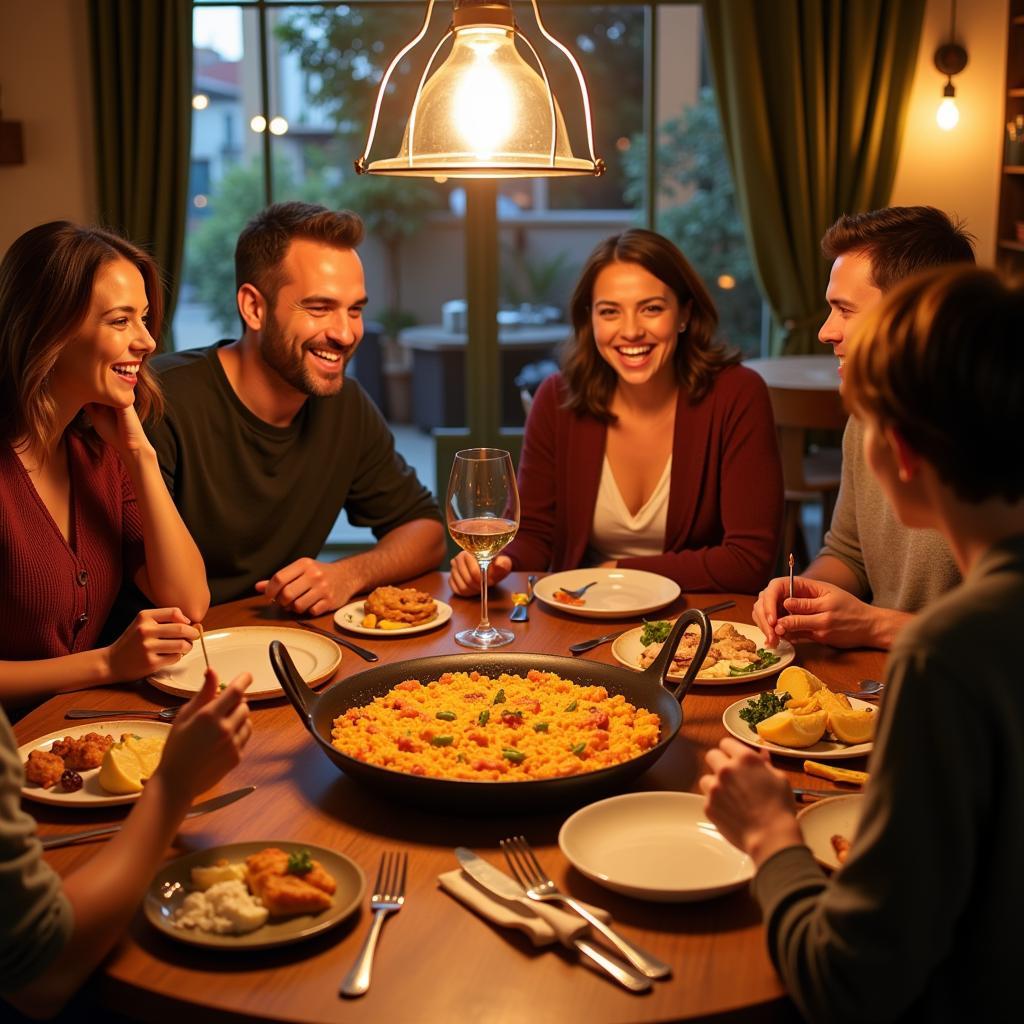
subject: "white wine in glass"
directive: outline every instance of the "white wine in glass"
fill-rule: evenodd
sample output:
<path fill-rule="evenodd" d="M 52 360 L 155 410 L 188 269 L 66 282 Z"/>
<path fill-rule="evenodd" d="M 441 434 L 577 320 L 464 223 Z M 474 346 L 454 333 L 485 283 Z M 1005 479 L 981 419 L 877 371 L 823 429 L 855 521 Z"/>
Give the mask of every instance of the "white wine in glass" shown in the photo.
<path fill-rule="evenodd" d="M 516 637 L 512 631 L 491 626 L 488 616 L 488 568 L 493 559 L 514 537 L 518 529 L 520 513 L 518 493 L 510 454 L 506 451 L 488 448 L 460 450 L 455 456 L 448 486 L 446 512 L 449 531 L 455 542 L 477 560 L 481 571 L 481 620 L 474 629 L 461 631 L 455 634 L 456 641 L 464 646 L 480 649 L 488 649 L 508 644 Z"/>

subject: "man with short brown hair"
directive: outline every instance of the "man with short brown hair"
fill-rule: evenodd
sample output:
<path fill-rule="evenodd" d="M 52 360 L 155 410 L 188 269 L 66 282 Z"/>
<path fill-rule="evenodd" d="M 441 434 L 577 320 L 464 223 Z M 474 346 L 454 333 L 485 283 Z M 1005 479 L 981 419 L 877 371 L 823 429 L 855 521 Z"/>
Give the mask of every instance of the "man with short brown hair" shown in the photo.
<path fill-rule="evenodd" d="M 438 566 L 445 550 L 437 504 L 394 448 L 393 437 L 378 410 L 354 380 L 345 381 L 345 368 L 361 341 L 366 292 L 362 265 L 355 248 L 364 232 L 356 214 L 292 201 L 271 206 L 253 218 L 240 235 L 236 251 L 237 302 L 243 329 L 240 339 L 154 359 L 167 401 L 167 416 L 147 429 L 173 497 L 205 558 L 213 602 L 224 602 L 259 591 L 290 612 L 316 616 L 339 607 L 360 591 L 413 577 Z M 372 550 L 333 562 L 315 560 L 343 506 L 352 524 L 372 528 L 378 542 Z"/>
<path fill-rule="evenodd" d="M 752 616 L 764 632 L 767 646 L 775 646 L 782 637 L 790 641 L 812 640 L 838 647 L 866 646 L 888 649 L 900 628 L 923 606 L 958 583 L 961 577 L 945 541 L 933 530 L 911 531 L 902 525 L 889 507 L 863 456 L 862 427 L 852 417 L 844 433 L 841 486 L 830 527 L 819 555 L 794 582 L 793 597 L 788 598 L 788 577 L 774 578 L 759 595 Z M 864 315 L 880 302 L 885 293 L 906 277 L 927 268 L 956 263 L 975 263 L 969 234 L 939 209 L 918 206 L 888 208 L 838 218 L 822 239 L 823 254 L 833 262 L 826 296 L 831 312 L 819 331 L 819 341 L 833 347 L 841 381 L 847 342 Z"/>

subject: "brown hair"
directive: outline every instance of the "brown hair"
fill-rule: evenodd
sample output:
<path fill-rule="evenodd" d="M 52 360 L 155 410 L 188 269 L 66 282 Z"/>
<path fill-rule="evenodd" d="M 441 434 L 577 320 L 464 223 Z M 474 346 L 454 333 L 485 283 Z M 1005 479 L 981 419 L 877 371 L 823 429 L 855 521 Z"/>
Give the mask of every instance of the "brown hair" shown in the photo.
<path fill-rule="evenodd" d="M 1021 430 L 1021 410 L 1024 406 L 1024 350 L 1019 337 L 1024 317 L 1024 283 L 1005 283 L 995 272 L 972 267 L 948 267 L 929 270 L 904 282 L 867 315 L 851 340 L 844 371 L 844 397 L 851 409 L 899 432 L 914 451 L 928 461 L 962 501 L 979 502 L 995 496 L 1011 502 L 1024 498 L 1024 434 Z"/>
<path fill-rule="evenodd" d="M 973 238 L 960 221 L 953 222 L 944 212 L 929 206 L 893 207 L 840 217 L 826 232 L 821 241 L 822 252 L 830 262 L 847 253 L 864 253 L 870 258 L 873 285 L 884 292 L 908 276 L 926 268 L 953 263 L 974 263 Z"/>
<path fill-rule="evenodd" d="M 23 438 L 43 447 L 55 438 L 55 408 L 48 390 L 48 377 L 65 346 L 73 340 L 87 316 L 97 272 L 107 263 L 122 258 L 135 265 L 142 275 L 149 304 L 148 329 L 153 338 L 159 338 L 163 311 L 163 294 L 157 265 L 146 252 L 113 232 L 99 228 L 80 226 L 67 221 L 52 221 L 29 230 L 16 239 L 0 262 L 0 439 L 10 442 Z M 141 419 L 163 415 L 163 397 L 146 360 L 140 369 L 135 390 L 135 406 Z M 89 434 L 83 414 L 71 425 L 78 433 Z"/>
<path fill-rule="evenodd" d="M 293 239 L 303 239 L 319 242 L 341 249 L 354 249 L 361 243 L 364 233 L 363 224 L 358 215 L 350 211 L 332 211 L 320 205 L 295 201 L 270 205 L 250 220 L 239 236 L 235 251 L 236 290 L 248 282 L 256 287 L 272 307 L 284 282 L 283 260 Z"/>
<path fill-rule="evenodd" d="M 692 303 L 686 331 L 679 334 L 674 357 L 674 366 L 679 383 L 693 404 L 705 396 L 719 371 L 739 361 L 739 355 L 728 351 L 713 339 L 719 316 L 703 283 L 677 246 L 660 234 L 644 229 L 631 229 L 601 241 L 587 260 L 571 299 L 570 310 L 574 334 L 563 353 L 562 370 L 568 394 L 565 407 L 577 413 L 590 415 L 606 423 L 615 420 L 609 408 L 617 380 L 615 370 L 598 354 L 593 331 L 591 313 L 593 287 L 598 274 L 608 265 L 617 262 L 638 264 L 669 287 L 682 307 Z"/>

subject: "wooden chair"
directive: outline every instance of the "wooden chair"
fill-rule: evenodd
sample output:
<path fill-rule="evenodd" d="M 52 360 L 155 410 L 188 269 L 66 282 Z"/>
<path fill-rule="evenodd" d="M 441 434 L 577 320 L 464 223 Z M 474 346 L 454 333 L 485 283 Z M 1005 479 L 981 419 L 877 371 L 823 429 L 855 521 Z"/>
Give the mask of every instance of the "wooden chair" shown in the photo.
<path fill-rule="evenodd" d="M 847 419 L 838 391 L 774 387 L 770 386 L 769 392 L 778 435 L 785 491 L 784 520 L 780 566 L 793 551 L 799 566 L 806 566 L 811 558 L 801 524 L 801 507 L 807 501 L 820 501 L 822 508 L 823 534 L 830 522 L 840 482 L 842 454 L 839 447 L 808 447 L 808 431 L 842 432 Z"/>

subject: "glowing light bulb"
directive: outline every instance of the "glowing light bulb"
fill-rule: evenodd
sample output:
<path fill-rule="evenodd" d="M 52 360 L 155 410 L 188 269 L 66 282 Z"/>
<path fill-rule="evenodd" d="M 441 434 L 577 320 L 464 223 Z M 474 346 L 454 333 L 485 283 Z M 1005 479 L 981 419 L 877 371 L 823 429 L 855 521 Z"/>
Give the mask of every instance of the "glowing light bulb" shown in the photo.
<path fill-rule="evenodd" d="M 265 131 L 267 127 L 267 122 L 264 116 L 257 114 L 252 117 L 250 121 L 250 127 L 253 132 L 257 133 L 261 133 Z"/>
<path fill-rule="evenodd" d="M 942 101 L 937 109 L 936 118 L 937 123 L 940 128 L 945 131 L 950 131 L 958 124 L 960 115 L 955 99 L 951 96 L 946 96 Z"/>
<path fill-rule="evenodd" d="M 469 147 L 478 158 L 487 159 L 511 133 L 516 111 L 515 99 L 504 78 L 489 62 L 496 46 L 486 41 L 474 45 L 476 59 L 459 84 L 454 106 L 458 130 Z"/>
<path fill-rule="evenodd" d="M 192 97 L 192 108 L 198 111 L 206 109 L 209 105 L 209 98 L 206 94 L 198 93 Z"/>
<path fill-rule="evenodd" d="M 282 116 L 274 116 L 269 123 L 269 131 L 273 134 L 279 136 L 286 134 L 289 128 L 287 120 Z"/>

